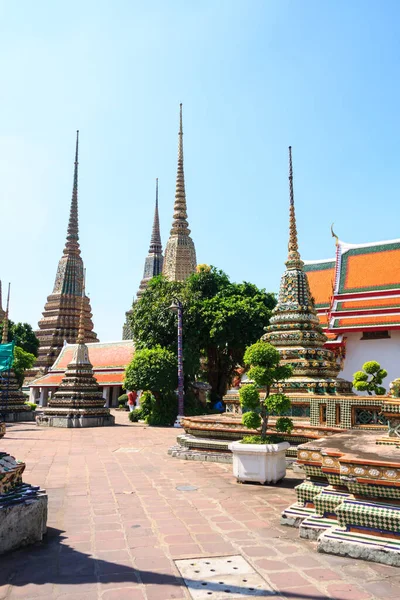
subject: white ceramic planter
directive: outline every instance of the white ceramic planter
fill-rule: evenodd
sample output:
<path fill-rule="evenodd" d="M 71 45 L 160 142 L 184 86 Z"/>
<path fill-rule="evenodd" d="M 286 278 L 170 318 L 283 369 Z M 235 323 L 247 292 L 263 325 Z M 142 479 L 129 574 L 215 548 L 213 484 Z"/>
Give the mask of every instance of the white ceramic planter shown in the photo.
<path fill-rule="evenodd" d="M 283 442 L 275 444 L 244 444 L 240 442 L 233 442 L 228 446 L 233 455 L 233 472 L 238 481 L 242 482 L 249 481 L 258 482 L 262 484 L 267 483 L 275 483 L 284 477 L 286 473 L 286 468 L 285 451 L 291 445 L 287 442 Z"/>

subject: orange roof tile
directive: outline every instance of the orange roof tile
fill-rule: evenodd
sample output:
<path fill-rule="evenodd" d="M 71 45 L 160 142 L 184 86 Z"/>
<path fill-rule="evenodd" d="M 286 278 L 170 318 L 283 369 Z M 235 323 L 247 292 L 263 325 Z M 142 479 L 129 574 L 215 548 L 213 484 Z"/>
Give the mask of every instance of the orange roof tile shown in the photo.
<path fill-rule="evenodd" d="M 333 286 L 335 275 L 335 264 L 334 260 L 329 262 L 312 264 L 305 264 L 304 270 L 306 271 L 312 296 L 314 298 L 316 307 L 322 307 L 329 306 L 332 294 Z"/>
<path fill-rule="evenodd" d="M 133 356 L 134 348 L 132 340 L 104 343 L 97 343 L 87 344 L 89 354 L 89 358 L 95 370 L 99 368 L 121 368 L 125 369 L 127 365 L 131 362 Z M 72 359 L 76 344 L 67 344 L 63 349 L 51 369 L 53 371 L 65 370 L 67 366 Z"/>
<path fill-rule="evenodd" d="M 346 293 L 379 290 L 396 289 L 400 288 L 400 242 L 395 241 L 385 244 L 356 247 L 351 248 L 342 253 L 341 259 L 340 280 L 339 293 Z"/>
<path fill-rule="evenodd" d="M 376 316 L 360 315 L 360 317 L 351 317 L 347 318 L 335 319 L 334 322 L 333 329 L 337 328 L 360 327 L 364 328 L 369 327 L 374 327 L 382 325 L 400 325 L 400 314 L 395 315 L 382 315 Z"/>
<path fill-rule="evenodd" d="M 123 370 L 119 371 L 113 372 L 108 371 L 98 372 L 94 372 L 94 375 L 97 381 L 100 386 L 109 385 L 122 385 L 124 378 L 124 371 Z M 64 372 L 60 372 L 56 373 L 49 373 L 31 383 L 31 387 L 58 387 L 60 384 L 64 376 Z"/>
<path fill-rule="evenodd" d="M 358 300 L 339 302 L 336 310 L 355 310 L 364 309 L 387 308 L 395 308 L 400 307 L 400 297 L 385 297 L 383 298 L 371 298 L 363 300 Z"/>

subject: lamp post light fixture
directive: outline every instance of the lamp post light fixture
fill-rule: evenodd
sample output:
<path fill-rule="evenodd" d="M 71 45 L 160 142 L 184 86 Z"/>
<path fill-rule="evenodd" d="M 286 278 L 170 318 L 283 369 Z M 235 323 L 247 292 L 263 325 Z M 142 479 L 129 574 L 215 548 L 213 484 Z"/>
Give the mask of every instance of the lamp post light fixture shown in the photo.
<path fill-rule="evenodd" d="M 183 361 L 183 337 L 182 333 L 183 325 L 183 306 L 180 300 L 176 300 L 174 299 L 169 309 L 178 314 L 178 319 L 177 331 L 178 335 L 178 350 L 177 354 L 178 364 L 178 415 L 174 424 L 174 427 L 181 427 L 181 420 L 184 416 L 184 384 Z"/>

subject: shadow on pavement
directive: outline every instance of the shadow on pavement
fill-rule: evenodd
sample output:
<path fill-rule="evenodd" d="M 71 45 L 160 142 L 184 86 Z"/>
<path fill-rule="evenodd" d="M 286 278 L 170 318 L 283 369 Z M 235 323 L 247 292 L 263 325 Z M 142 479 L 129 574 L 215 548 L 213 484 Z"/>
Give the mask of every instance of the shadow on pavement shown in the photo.
<path fill-rule="evenodd" d="M 29 584 L 44 585 L 44 584 L 79 585 L 90 583 L 116 584 L 121 583 L 185 586 L 184 581 L 179 577 L 161 568 L 158 572 L 133 568 L 130 560 L 124 561 L 120 564 L 106 561 L 73 549 L 64 541 L 68 538 L 63 536 L 63 531 L 49 527 L 43 543 L 21 549 L 0 557 L 0 586 L 10 584 L 16 587 L 22 587 Z M 324 600 L 325 595 L 306 595 L 294 590 L 281 592 L 266 591 L 255 597 L 280 597 L 299 600 Z M 207 591 L 222 592 L 219 584 L 207 581 Z M 248 594 L 250 588 L 235 586 L 235 595 L 239 593 Z M 186 580 L 189 586 L 198 583 L 193 580 Z M 158 562 L 156 558 L 154 562 L 156 567 Z M 335 600 L 344 600 L 337 596 Z"/>

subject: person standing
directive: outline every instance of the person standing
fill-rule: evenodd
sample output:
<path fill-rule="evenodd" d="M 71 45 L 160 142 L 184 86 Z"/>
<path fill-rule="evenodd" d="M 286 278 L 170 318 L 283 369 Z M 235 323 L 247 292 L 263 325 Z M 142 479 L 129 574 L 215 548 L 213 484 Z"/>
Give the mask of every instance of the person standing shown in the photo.
<path fill-rule="evenodd" d="M 133 390 L 128 392 L 128 406 L 131 413 L 135 408 L 136 406 L 137 396 L 137 392 Z"/>

